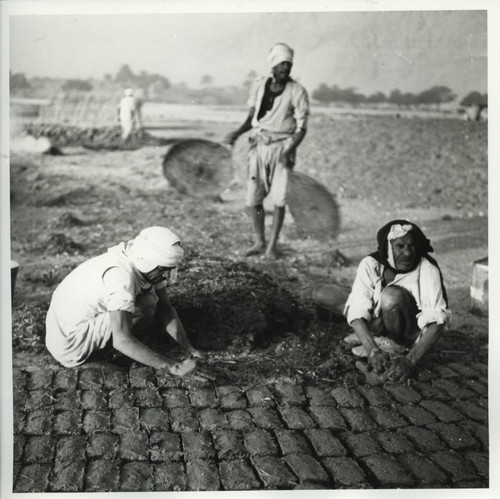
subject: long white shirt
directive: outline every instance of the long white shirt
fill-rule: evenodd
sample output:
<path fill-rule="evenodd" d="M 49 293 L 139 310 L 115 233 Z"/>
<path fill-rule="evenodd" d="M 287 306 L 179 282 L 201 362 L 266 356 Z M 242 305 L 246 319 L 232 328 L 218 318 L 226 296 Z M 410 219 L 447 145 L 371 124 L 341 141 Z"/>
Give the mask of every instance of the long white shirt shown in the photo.
<path fill-rule="evenodd" d="M 419 312 L 417 316 L 417 322 L 420 329 L 433 322 L 441 324 L 449 321 L 451 314 L 444 299 L 439 269 L 424 257 L 413 271 L 406 273 L 400 273 L 386 286 L 397 285 L 403 287 L 411 293 L 415 299 Z M 364 318 L 368 321 L 380 316 L 380 299 L 383 289 L 383 276 L 384 266 L 371 256 L 367 256 L 360 262 L 350 295 L 346 303 L 344 312 L 349 324 L 356 319 Z"/>
<path fill-rule="evenodd" d="M 104 348 L 111 336 L 109 311 L 123 311 L 136 314 L 135 300 L 140 293 L 154 293 L 154 289 L 167 286 L 165 281 L 152 287 L 135 268 L 127 256 L 125 250 L 125 244 L 121 243 L 105 253 L 84 262 L 71 272 L 58 286 L 53 294 L 46 319 L 46 346 L 57 361 L 70 368 L 81 364 L 96 350 Z"/>

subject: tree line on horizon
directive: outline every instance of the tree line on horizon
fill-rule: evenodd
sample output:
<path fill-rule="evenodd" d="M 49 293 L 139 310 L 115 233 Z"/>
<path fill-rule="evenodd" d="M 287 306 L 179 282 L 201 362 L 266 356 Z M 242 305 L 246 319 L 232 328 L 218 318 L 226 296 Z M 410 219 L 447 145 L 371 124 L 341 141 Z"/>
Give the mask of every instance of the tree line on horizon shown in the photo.
<path fill-rule="evenodd" d="M 419 93 L 402 92 L 398 89 L 394 89 L 387 95 L 382 92 L 377 92 L 371 95 L 367 96 L 359 92 L 353 87 L 343 89 L 336 85 L 329 86 L 323 83 L 311 93 L 312 99 L 323 104 L 337 103 L 355 105 L 371 104 L 375 105 L 388 104 L 404 107 L 417 106 L 438 106 L 455 101 L 457 97 L 450 88 L 440 85 L 434 86 Z M 140 88 L 144 98 L 159 101 L 167 99 L 173 87 L 168 78 L 160 74 L 151 74 L 145 71 L 134 73 L 127 64 L 123 64 L 114 77 L 110 74 L 105 74 L 103 80 L 81 79 L 65 79 L 58 89 L 63 92 L 80 92 L 87 93 L 104 88 L 118 90 L 127 87 Z M 214 78 L 210 75 L 203 75 L 200 82 L 203 88 L 199 91 L 189 90 L 186 84 L 181 84 L 177 87 L 189 92 L 191 98 L 198 93 L 211 93 L 216 104 L 244 103 L 247 94 L 241 92 L 232 94 L 231 98 L 213 86 Z M 51 78 L 38 78 L 28 79 L 24 73 L 10 73 L 10 90 L 11 96 L 18 96 L 29 97 L 43 79 L 45 82 Z M 462 106 L 469 106 L 474 105 L 482 107 L 487 106 L 488 95 L 473 90 L 458 103 Z M 242 86 L 246 91 L 257 75 L 253 69 L 248 74 Z M 235 100 L 243 99 L 243 102 L 231 102 Z"/>

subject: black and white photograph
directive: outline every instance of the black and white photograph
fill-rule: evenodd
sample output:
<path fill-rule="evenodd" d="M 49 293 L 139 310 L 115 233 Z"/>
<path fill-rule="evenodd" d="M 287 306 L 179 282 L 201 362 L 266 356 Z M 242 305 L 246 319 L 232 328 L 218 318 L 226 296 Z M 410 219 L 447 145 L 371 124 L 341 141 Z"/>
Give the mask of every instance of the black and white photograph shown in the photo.
<path fill-rule="evenodd" d="M 58 497 L 112 492 L 183 497 L 358 497 L 500 497 L 497 396 L 498 314 L 488 305 L 497 301 L 498 195 L 498 40 L 500 9 L 492 2 L 259 2 L 141 2 L 15 1 L 0 2 L 1 42 L 1 397 L 1 497 Z"/>

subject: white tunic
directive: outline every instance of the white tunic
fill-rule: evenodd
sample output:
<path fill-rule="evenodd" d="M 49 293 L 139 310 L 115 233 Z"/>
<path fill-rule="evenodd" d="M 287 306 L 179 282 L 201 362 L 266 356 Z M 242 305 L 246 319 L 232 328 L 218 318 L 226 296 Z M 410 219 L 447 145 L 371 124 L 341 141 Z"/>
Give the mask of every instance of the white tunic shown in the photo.
<path fill-rule="evenodd" d="M 417 322 L 420 329 L 433 322 L 441 324 L 449 321 L 451 314 L 444 298 L 439 269 L 424 257 L 416 268 L 412 272 L 396 274 L 395 279 L 386 286 L 396 285 L 404 288 L 412 294 L 416 301 L 419 312 L 417 316 Z M 356 319 L 363 318 L 370 322 L 374 318 L 380 316 L 380 299 L 383 289 L 383 276 L 384 266 L 371 256 L 367 256 L 359 264 L 355 280 L 344 311 L 349 324 Z"/>
<path fill-rule="evenodd" d="M 82 364 L 95 350 L 104 348 L 111 336 L 110 311 L 126 311 L 134 315 L 140 312 L 135 307 L 136 297 L 142 293 L 152 293 L 156 296 L 154 290 L 166 286 L 165 281 L 153 288 L 134 267 L 126 255 L 125 244 L 121 243 L 103 254 L 84 262 L 75 269 L 59 284 L 53 295 L 46 319 L 46 346 L 55 359 L 68 368 Z"/>

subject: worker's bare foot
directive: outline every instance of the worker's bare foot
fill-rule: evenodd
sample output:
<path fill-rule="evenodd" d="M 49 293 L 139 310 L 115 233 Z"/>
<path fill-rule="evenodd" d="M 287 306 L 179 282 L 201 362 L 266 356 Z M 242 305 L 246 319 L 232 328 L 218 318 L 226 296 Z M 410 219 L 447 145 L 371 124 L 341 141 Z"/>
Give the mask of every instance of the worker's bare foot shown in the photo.
<path fill-rule="evenodd" d="M 264 256 L 265 259 L 270 260 L 275 260 L 278 258 L 278 254 L 276 248 L 268 248 L 265 253 Z"/>
<path fill-rule="evenodd" d="M 265 243 L 263 242 L 256 242 L 253 246 L 244 253 L 244 256 L 249 256 L 256 255 L 262 253 L 265 249 Z"/>
<path fill-rule="evenodd" d="M 181 362 L 176 363 L 172 366 L 168 368 L 169 373 L 173 375 L 182 377 L 190 373 L 195 369 L 197 364 L 195 360 L 189 358 Z"/>

